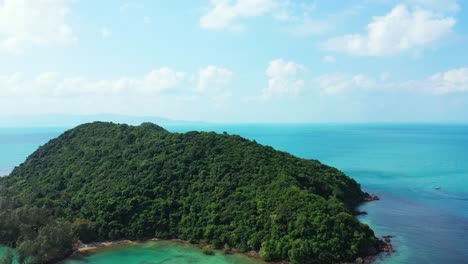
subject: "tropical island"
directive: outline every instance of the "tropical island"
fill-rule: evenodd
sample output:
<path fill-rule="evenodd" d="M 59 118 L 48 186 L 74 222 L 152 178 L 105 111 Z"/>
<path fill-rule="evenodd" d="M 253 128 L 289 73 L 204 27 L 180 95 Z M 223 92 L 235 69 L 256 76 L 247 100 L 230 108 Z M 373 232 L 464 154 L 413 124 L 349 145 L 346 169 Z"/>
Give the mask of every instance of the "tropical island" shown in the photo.
<path fill-rule="evenodd" d="M 53 263 L 70 255 L 78 241 L 85 243 L 112 240 L 181 239 L 192 243 L 209 245 L 213 248 L 235 249 L 240 252 L 255 251 L 266 261 L 289 261 L 295 263 L 335 263 L 352 262 L 378 253 L 382 244 L 367 225 L 361 223 L 354 217 L 355 207 L 369 197 L 355 181 L 340 171 L 314 160 L 302 159 L 235 135 L 200 132 L 172 133 L 155 124 L 147 123 L 137 126 L 99 122 L 81 125 L 64 133 L 41 147 L 7 177 L 0 178 L 0 244 L 16 248 L 18 263 Z"/>

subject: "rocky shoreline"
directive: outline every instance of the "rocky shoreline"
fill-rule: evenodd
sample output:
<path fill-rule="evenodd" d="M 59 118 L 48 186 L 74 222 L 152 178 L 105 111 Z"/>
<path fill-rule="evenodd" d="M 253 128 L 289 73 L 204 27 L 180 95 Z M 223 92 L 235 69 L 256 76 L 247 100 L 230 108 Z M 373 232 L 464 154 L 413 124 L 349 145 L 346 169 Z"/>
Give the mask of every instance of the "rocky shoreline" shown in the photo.
<path fill-rule="evenodd" d="M 375 255 L 362 258 L 362 257 L 357 258 L 353 263 L 358 264 L 365 264 L 372 263 L 376 258 L 378 256 L 383 253 L 385 253 L 389 254 L 395 252 L 395 250 L 392 245 L 391 240 L 394 236 L 388 235 L 386 235 L 379 238 L 376 246 L 377 248 L 377 252 Z M 371 202 L 381 200 L 378 196 L 374 194 L 364 193 L 363 203 L 364 202 Z M 369 214 L 365 211 L 363 211 L 356 210 L 352 213 L 356 216 L 361 215 L 365 215 Z M 350 263 L 343 263 L 346 264 L 352 264 Z"/>
<path fill-rule="evenodd" d="M 364 197 L 363 197 L 361 202 L 368 202 L 377 201 L 381 199 L 376 195 L 374 194 L 364 193 Z M 365 215 L 369 214 L 365 211 L 354 210 L 353 213 L 354 216 Z"/>
<path fill-rule="evenodd" d="M 395 252 L 395 251 L 391 242 L 391 238 L 395 237 L 394 236 L 388 235 L 382 237 L 383 239 L 383 240 L 381 244 L 381 248 L 383 252 L 391 253 Z"/>
<path fill-rule="evenodd" d="M 377 201 L 381 199 L 376 195 L 374 194 L 365 193 L 365 195 L 363 199 L 364 203 L 365 202 Z"/>
<path fill-rule="evenodd" d="M 341 263 L 344 264 L 369 264 L 373 262 L 379 255 L 383 253 L 387 253 L 387 255 L 395 252 L 395 251 L 391 242 L 391 238 L 395 237 L 387 234 L 386 236 L 382 236 L 382 238 L 379 238 L 378 245 L 378 253 L 375 255 L 362 258 L 362 257 L 357 258 L 354 262 L 350 263 Z"/>

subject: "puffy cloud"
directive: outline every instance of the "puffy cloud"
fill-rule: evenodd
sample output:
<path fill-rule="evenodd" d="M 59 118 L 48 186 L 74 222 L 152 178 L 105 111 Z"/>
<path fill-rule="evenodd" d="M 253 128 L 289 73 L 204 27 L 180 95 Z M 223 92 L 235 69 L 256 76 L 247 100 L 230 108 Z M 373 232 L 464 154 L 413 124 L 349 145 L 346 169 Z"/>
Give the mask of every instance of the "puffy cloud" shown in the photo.
<path fill-rule="evenodd" d="M 326 56 L 324 56 L 323 61 L 323 62 L 328 63 L 334 63 L 336 62 L 336 58 L 332 56 L 328 55 Z"/>
<path fill-rule="evenodd" d="M 310 1 L 310 3 L 299 1 L 289 1 L 287 5 L 283 5 L 285 11 L 289 14 L 286 21 L 290 22 L 291 26 L 290 32 L 295 35 L 304 36 L 314 34 L 321 34 L 335 29 L 345 21 L 349 19 L 350 17 L 358 15 L 363 6 L 359 5 L 333 13 L 329 14 L 321 12 L 317 12 L 318 7 L 317 5 L 317 1 Z"/>
<path fill-rule="evenodd" d="M 367 27 L 367 35 L 353 34 L 336 37 L 328 40 L 322 45 L 329 50 L 344 52 L 352 55 L 367 56 L 389 56 L 408 51 L 423 49 L 439 41 L 450 32 L 456 21 L 453 17 L 441 17 L 428 10 L 416 9 L 411 11 L 404 5 L 398 5 L 387 15 L 378 17 L 374 17 L 372 22 Z"/>
<path fill-rule="evenodd" d="M 468 92 L 468 68 L 462 67 L 463 68 L 452 69 L 444 72 L 440 72 L 426 78 L 409 80 L 388 82 L 390 73 L 382 73 L 379 78 L 374 78 L 361 74 L 354 75 L 332 74 L 322 75 L 315 80 L 317 87 L 319 87 L 321 93 L 329 95 L 361 90 L 365 90 L 401 92 L 407 92 L 430 95 L 440 95 L 459 92 Z"/>
<path fill-rule="evenodd" d="M 435 93 L 442 94 L 456 92 L 464 92 L 468 91 L 468 68 L 457 68 L 459 69 L 454 69 L 444 72 L 435 74 L 429 78 L 429 82 L 431 82 Z"/>
<path fill-rule="evenodd" d="M 160 68 L 152 71 L 143 77 L 137 78 L 131 78 L 123 77 L 111 80 L 90 80 L 80 77 L 71 77 L 73 78 L 62 77 L 59 73 L 51 72 L 42 73 L 34 78 L 27 78 L 19 73 L 8 75 L 0 75 L 0 97 L 27 96 L 38 96 L 61 97 L 87 95 L 110 95 L 135 94 L 157 94 L 177 87 L 186 79 L 184 73 L 168 68 Z"/>
<path fill-rule="evenodd" d="M 233 73 L 227 69 L 214 66 L 208 66 L 204 68 L 199 72 L 198 84 L 195 90 L 199 92 L 204 92 L 208 90 L 218 90 L 227 85 L 232 79 Z"/>
<path fill-rule="evenodd" d="M 67 5 L 69 0 L 5 0 L 0 2 L 0 52 L 13 53 L 21 53 L 28 46 L 52 44 L 66 44 L 75 42 L 77 39 L 74 35 L 71 27 L 66 21 L 70 11 Z"/>
<path fill-rule="evenodd" d="M 361 74 L 350 76 L 335 74 L 329 75 L 323 75 L 317 79 L 319 86 L 324 94 L 335 94 L 358 89 L 371 89 L 375 86 L 375 81 L 369 77 L 365 75 Z"/>
<path fill-rule="evenodd" d="M 304 76 L 303 76 L 306 71 L 305 67 L 299 64 L 289 61 L 289 62 L 282 59 L 278 59 L 270 62 L 265 74 L 269 77 L 268 83 L 268 87 L 263 90 L 262 99 L 268 99 L 274 97 L 288 95 L 298 95 L 303 88 L 305 84 Z"/>
<path fill-rule="evenodd" d="M 244 25 L 238 22 L 243 18 L 248 18 L 268 15 L 278 21 L 285 23 L 289 29 L 288 30 L 291 34 L 300 36 L 314 34 L 320 34 L 333 28 L 342 19 L 350 15 L 349 9 L 342 13 L 331 15 L 325 18 L 317 19 L 316 8 L 317 5 L 315 1 L 310 2 L 302 1 L 260 0 L 211 0 L 210 8 L 207 11 L 200 19 L 199 23 L 202 28 L 207 29 L 216 30 L 227 29 L 235 31 L 240 31 L 244 29 Z"/>
<path fill-rule="evenodd" d="M 185 73 L 175 71 L 169 68 L 165 67 L 160 69 L 151 71 L 145 78 L 143 87 L 147 91 L 155 92 L 159 92 L 170 89 L 175 87 L 185 80 Z"/>
<path fill-rule="evenodd" d="M 218 108 L 224 107 L 228 100 L 232 96 L 232 92 L 228 89 L 226 89 L 227 85 L 232 81 L 233 72 L 227 69 L 214 66 L 207 66 L 199 71 L 198 78 L 198 82 L 195 90 L 199 95 L 203 94 L 202 95 L 210 100 L 212 105 Z"/>
<path fill-rule="evenodd" d="M 200 24 L 202 28 L 211 29 L 238 28 L 238 26 L 233 26 L 234 21 L 238 18 L 245 17 L 253 17 L 265 14 L 275 8 L 278 4 L 276 0 L 238 0 L 234 1 L 226 0 L 211 0 L 211 9 L 204 15 L 200 19 Z"/>

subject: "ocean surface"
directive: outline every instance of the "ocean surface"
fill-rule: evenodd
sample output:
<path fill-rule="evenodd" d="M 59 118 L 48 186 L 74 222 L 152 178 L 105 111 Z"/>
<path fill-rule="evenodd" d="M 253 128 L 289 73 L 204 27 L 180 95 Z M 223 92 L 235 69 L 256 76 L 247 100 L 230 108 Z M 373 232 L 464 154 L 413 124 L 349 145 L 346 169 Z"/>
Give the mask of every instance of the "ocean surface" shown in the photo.
<path fill-rule="evenodd" d="M 382 200 L 364 204 L 361 209 L 367 211 L 368 215 L 359 217 L 361 221 L 369 224 L 378 236 L 387 235 L 395 236 L 392 241 L 397 252 L 389 256 L 383 256 L 376 263 L 392 264 L 397 263 L 425 264 L 436 263 L 468 263 L 468 166 L 468 125 L 395 124 L 257 125 L 223 125 L 166 125 L 167 130 L 175 132 L 183 132 L 193 130 L 224 132 L 240 135 L 277 149 L 286 151 L 303 158 L 317 159 L 324 163 L 338 168 L 361 183 L 364 190 L 378 195 Z M 68 261 L 67 264 L 89 263 L 94 264 L 118 263 L 147 263 L 249 263 L 250 259 L 227 259 L 220 255 L 212 258 L 204 256 L 194 247 L 168 244 L 147 244 L 102 251 L 85 259 Z M 66 130 L 65 128 L 0 128 L 0 175 L 8 173 L 13 167 L 18 165 L 39 146 Z"/>

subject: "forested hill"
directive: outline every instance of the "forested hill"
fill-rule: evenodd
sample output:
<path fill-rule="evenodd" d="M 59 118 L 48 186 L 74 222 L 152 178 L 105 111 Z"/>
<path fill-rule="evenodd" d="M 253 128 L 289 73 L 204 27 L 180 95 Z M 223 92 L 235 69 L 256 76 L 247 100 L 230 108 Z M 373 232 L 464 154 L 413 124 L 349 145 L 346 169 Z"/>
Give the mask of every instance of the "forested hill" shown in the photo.
<path fill-rule="evenodd" d="M 46 241 L 48 236 L 73 236 L 70 240 L 79 238 L 84 241 L 115 239 L 175 238 L 242 250 L 257 250 L 265 260 L 289 260 L 296 263 L 328 263 L 352 260 L 375 253 L 376 240 L 373 231 L 366 225 L 359 223 L 351 213 L 352 207 L 362 200 L 364 195 L 357 183 L 338 170 L 314 160 L 305 160 L 243 138 L 239 136 L 201 132 L 171 133 L 152 123 L 133 126 L 96 122 L 78 126 L 41 147 L 7 177 L 1 179 L 0 243 L 12 245 L 20 249 L 20 253 L 38 262 L 45 261 L 60 253 L 45 254 L 52 243 L 41 245 L 37 238 L 42 235 L 41 241 Z M 41 221 L 17 216 L 29 210 L 38 210 L 32 215 L 41 215 Z M 15 227 L 15 221 L 24 228 Z M 25 225 L 28 234 L 24 235 Z"/>

